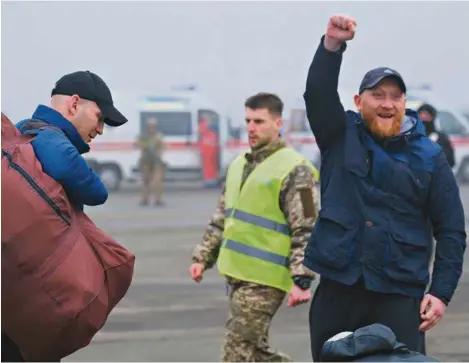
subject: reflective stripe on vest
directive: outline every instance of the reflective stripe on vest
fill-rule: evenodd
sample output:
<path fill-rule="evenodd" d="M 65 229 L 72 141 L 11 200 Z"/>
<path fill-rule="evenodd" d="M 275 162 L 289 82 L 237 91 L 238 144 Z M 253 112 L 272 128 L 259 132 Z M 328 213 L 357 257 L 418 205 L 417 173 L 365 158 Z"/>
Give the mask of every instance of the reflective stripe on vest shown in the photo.
<path fill-rule="evenodd" d="M 234 212 L 232 215 L 233 209 L 225 209 L 225 216 L 233 218 L 251 224 L 268 229 L 290 236 L 290 230 L 288 225 L 276 222 L 265 218 L 260 216 L 258 216 L 238 210 L 234 210 Z"/>
<path fill-rule="evenodd" d="M 285 267 L 289 266 L 289 259 L 285 257 L 272 252 L 267 251 L 263 250 L 229 239 L 225 240 L 224 248 L 232 250 L 239 253 L 277 264 Z"/>

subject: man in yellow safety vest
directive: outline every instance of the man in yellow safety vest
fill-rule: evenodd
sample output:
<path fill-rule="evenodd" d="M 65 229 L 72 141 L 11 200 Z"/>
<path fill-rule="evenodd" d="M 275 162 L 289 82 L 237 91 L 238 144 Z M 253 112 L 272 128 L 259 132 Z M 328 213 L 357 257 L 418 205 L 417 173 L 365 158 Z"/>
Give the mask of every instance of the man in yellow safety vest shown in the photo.
<path fill-rule="evenodd" d="M 270 349 L 268 342 L 268 333 L 271 321 L 288 292 L 288 306 L 295 306 L 311 299 L 310 285 L 315 275 L 303 267 L 304 250 L 317 217 L 317 190 L 318 172 L 310 162 L 292 148 L 287 147 L 279 132 L 282 126 L 283 102 L 274 94 L 260 93 L 247 99 L 245 103 L 245 118 L 251 152 L 240 155 L 231 164 L 227 173 L 226 183 L 214 215 L 201 242 L 194 250 L 190 270 L 192 278 L 198 283 L 202 280 L 203 272 L 216 264 L 221 274 L 226 277 L 230 291 L 230 311 L 226 325 L 227 331 L 222 351 L 222 362 L 247 361 L 292 361 L 286 354 Z"/>

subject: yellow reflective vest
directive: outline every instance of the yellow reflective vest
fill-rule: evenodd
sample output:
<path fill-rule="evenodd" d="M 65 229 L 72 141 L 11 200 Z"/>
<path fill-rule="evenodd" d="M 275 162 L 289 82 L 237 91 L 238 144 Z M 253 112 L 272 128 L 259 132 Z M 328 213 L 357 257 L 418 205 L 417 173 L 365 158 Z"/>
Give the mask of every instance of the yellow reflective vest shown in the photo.
<path fill-rule="evenodd" d="M 319 172 L 307 159 L 293 149 L 285 147 L 275 152 L 254 168 L 241 189 L 243 171 L 246 161 L 244 154 L 236 158 L 229 167 L 227 175 L 225 191 L 225 218 L 223 240 L 217 262 L 218 269 L 221 274 L 237 279 L 256 283 L 289 292 L 293 285 L 292 279 L 289 268 L 289 259 L 291 247 L 291 239 L 289 227 L 284 215 L 279 205 L 280 193 L 283 181 L 294 168 L 300 164 L 308 165 L 315 179 L 319 179 Z"/>

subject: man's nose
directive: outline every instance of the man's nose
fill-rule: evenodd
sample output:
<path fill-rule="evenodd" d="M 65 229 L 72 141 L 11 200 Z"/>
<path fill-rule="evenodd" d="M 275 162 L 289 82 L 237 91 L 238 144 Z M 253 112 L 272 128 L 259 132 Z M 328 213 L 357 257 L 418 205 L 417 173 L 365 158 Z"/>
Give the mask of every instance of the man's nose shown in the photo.
<path fill-rule="evenodd" d="M 96 130 L 99 135 L 102 135 L 103 133 L 104 127 L 104 123 L 102 122 L 100 122 Z"/>
<path fill-rule="evenodd" d="M 384 99 L 381 105 L 382 108 L 388 109 L 392 109 L 393 107 L 393 103 L 391 99 L 389 98 L 385 98 L 387 99 Z"/>
<path fill-rule="evenodd" d="M 251 121 L 251 122 L 248 123 L 248 128 L 247 126 L 249 132 L 255 131 L 255 123 Z"/>

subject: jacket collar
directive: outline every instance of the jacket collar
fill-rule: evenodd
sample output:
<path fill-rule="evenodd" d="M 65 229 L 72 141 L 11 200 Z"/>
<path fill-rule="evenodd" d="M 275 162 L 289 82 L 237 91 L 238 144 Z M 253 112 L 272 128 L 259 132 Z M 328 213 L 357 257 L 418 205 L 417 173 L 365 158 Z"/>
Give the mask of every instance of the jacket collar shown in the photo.
<path fill-rule="evenodd" d="M 250 153 L 246 153 L 245 156 L 248 161 L 262 162 L 264 160 L 269 156 L 278 150 L 286 146 L 286 144 L 283 138 L 279 137 L 278 139 L 258 149 L 254 150 L 253 149 Z"/>
<path fill-rule="evenodd" d="M 90 149 L 89 145 L 85 142 L 78 132 L 74 125 L 59 113 L 55 110 L 47 106 L 43 105 L 39 105 L 36 109 L 31 118 L 34 120 L 39 120 L 44 122 L 50 125 L 61 129 L 65 134 L 71 143 L 76 147 L 80 154 L 87 153 Z"/>

